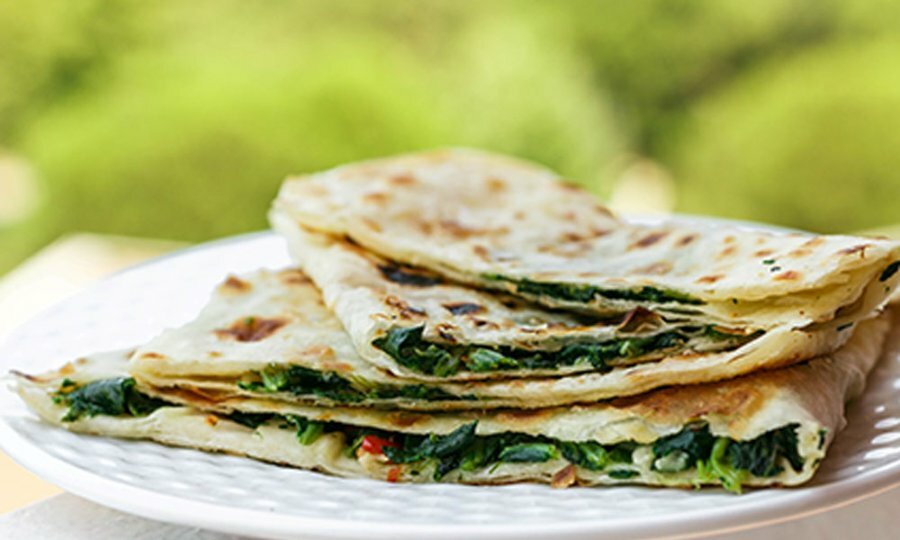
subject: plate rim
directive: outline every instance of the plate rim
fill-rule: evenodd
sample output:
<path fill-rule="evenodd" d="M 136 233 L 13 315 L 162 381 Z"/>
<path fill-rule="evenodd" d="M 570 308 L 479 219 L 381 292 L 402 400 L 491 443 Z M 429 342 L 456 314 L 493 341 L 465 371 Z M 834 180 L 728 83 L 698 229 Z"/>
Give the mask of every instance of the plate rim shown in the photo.
<path fill-rule="evenodd" d="M 25 469 L 73 494 L 114 509 L 146 518 L 223 532 L 279 538 L 293 537 L 300 532 L 319 538 L 350 538 L 364 533 L 368 538 L 456 538 L 462 534 L 482 538 L 539 538 L 550 534 L 559 538 L 578 538 L 609 534 L 625 537 L 663 536 L 669 538 L 698 537 L 750 529 L 806 517 L 849 505 L 900 487 L 900 459 L 828 485 L 784 489 L 784 497 L 736 508 L 691 510 L 676 516 L 642 517 L 640 523 L 628 518 L 546 523 L 506 524 L 408 523 L 286 515 L 268 511 L 220 505 L 139 487 L 85 470 L 56 457 L 29 442 L 10 422 L 11 416 L 0 414 L 0 448 Z M 114 273 L 38 313 L 12 331 L 0 345 L 0 366 L 4 365 L 3 353 L 21 332 L 64 303 L 93 295 L 108 282 L 124 275 L 165 264 L 171 259 L 247 243 L 271 241 L 276 233 L 263 230 L 218 239 L 174 251 Z M 642 217 L 653 220 L 683 220 L 691 222 L 722 223 L 779 231 L 786 229 L 751 222 L 681 214 Z"/>

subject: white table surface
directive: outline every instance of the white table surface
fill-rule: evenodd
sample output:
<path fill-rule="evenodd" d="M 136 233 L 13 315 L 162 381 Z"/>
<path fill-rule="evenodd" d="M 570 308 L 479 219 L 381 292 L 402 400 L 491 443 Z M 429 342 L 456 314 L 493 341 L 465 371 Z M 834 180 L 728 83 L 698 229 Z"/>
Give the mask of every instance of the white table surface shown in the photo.
<path fill-rule="evenodd" d="M 106 508 L 69 494 L 62 494 L 0 517 L 0 539 L 82 540 L 130 539 L 139 540 L 200 539 L 207 540 L 231 540 L 239 537 L 151 521 Z M 896 489 L 859 503 L 802 519 L 731 534 L 721 537 L 727 540 L 758 540 L 793 539 L 840 540 L 858 538 L 868 540 L 893 540 L 900 536 L 900 489 Z"/>

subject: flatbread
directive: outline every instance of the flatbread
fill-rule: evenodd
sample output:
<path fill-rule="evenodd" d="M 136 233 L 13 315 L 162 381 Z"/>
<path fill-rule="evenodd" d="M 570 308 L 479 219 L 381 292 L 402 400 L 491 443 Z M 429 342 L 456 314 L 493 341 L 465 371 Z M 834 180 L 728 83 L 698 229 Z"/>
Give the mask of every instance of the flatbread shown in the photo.
<path fill-rule="evenodd" d="M 638 394 L 664 385 L 697 383 L 729 378 L 765 367 L 773 368 L 831 351 L 849 338 L 854 328 L 823 327 L 812 329 L 777 328 L 731 352 L 675 355 L 653 362 L 617 368 L 607 372 L 592 372 L 559 377 L 542 377 L 489 381 L 434 382 L 396 375 L 360 357 L 350 336 L 324 303 L 318 290 L 303 272 L 293 269 L 278 271 L 264 270 L 241 277 L 231 276 L 215 290 L 210 301 L 194 321 L 182 327 L 170 329 L 134 351 L 131 371 L 140 382 L 159 387 L 187 388 L 222 397 L 278 394 L 281 400 L 324 405 L 345 404 L 427 410 L 509 407 L 536 408 Z M 315 372 L 307 378 L 325 378 L 326 392 L 305 383 L 302 391 L 274 390 L 257 385 L 266 369 L 287 369 L 294 366 Z"/>
<path fill-rule="evenodd" d="M 423 414 L 340 407 L 330 408 L 302 406 L 274 400 L 237 398 L 216 402 L 189 392 L 171 392 L 140 388 L 178 405 L 160 407 L 147 416 L 83 415 L 71 421 L 63 420 L 70 411 L 59 390 L 110 377 L 128 376 L 126 355 L 112 355 L 82 360 L 41 376 L 18 375 L 17 388 L 25 402 L 46 421 L 74 431 L 129 438 L 150 439 L 172 445 L 226 452 L 351 477 L 366 476 L 394 481 L 419 482 L 502 483 L 524 481 L 550 482 L 555 485 L 632 483 L 658 485 L 727 484 L 732 490 L 743 485 L 797 485 L 811 478 L 836 434 L 844 425 L 843 403 L 861 392 L 866 376 L 877 361 L 890 325 L 888 316 L 863 322 L 853 338 L 839 352 L 780 370 L 762 372 L 720 383 L 664 389 L 643 395 L 599 404 L 538 410 Z M 518 435 L 536 437 L 558 450 L 553 456 L 541 462 L 500 462 L 461 471 L 460 465 L 435 478 L 436 458 L 405 463 L 390 462 L 379 448 L 349 452 L 347 434 L 360 427 L 375 430 L 386 443 L 397 444 L 403 433 L 442 437 L 473 424 L 478 438 Z M 759 439 L 782 429 L 794 433 L 798 465 L 796 469 L 782 452 L 766 476 L 745 473 L 734 476 L 734 470 L 708 465 L 712 457 L 680 471 L 663 473 L 655 445 L 703 425 L 718 442 L 727 437 L 717 463 L 732 444 L 751 450 Z M 233 411 L 270 413 L 326 423 L 323 434 L 302 446 L 284 423 L 269 420 L 254 430 L 234 423 Z M 607 462 L 596 470 L 569 461 L 569 454 L 559 451 L 567 444 L 594 442 L 612 451 L 613 445 L 629 444 L 628 462 Z M 886 356 L 900 355 L 900 333 L 895 329 L 888 341 Z"/>
<path fill-rule="evenodd" d="M 700 355 L 715 353 L 720 361 L 743 354 L 742 349 L 763 346 L 781 334 L 760 337 L 765 331 L 749 328 L 728 328 L 700 323 L 695 319 L 672 314 L 663 317 L 640 307 L 615 318 L 599 318 L 543 308 L 503 293 L 472 288 L 442 279 L 434 273 L 400 265 L 364 250 L 347 240 L 309 231 L 275 211 L 272 224 L 286 239 L 292 256 L 321 291 L 327 306 L 343 324 L 360 355 L 366 360 L 398 376 L 428 381 L 558 376 L 584 372 L 614 370 L 664 359 L 693 362 Z M 424 366 L 412 352 L 404 359 L 402 347 L 386 348 L 393 334 L 419 331 L 420 349 L 433 346 L 457 356 L 450 370 L 428 358 Z M 794 351 L 785 350 L 785 354 L 770 354 L 761 365 L 780 364 Z M 828 353 L 827 343 L 810 354 Z M 487 350 L 487 362 L 475 361 Z M 830 345 L 834 349 L 842 342 L 840 338 Z M 606 356 L 589 356 L 592 350 Z M 445 368 L 443 374 L 435 366 Z"/>
<path fill-rule="evenodd" d="M 831 321 L 838 325 L 864 317 L 884 302 L 900 281 L 900 243 L 847 236 L 816 236 L 799 233 L 773 233 L 722 225 L 708 226 L 670 222 L 657 225 L 642 225 L 619 219 L 586 192 L 560 180 L 553 172 L 529 163 L 470 150 L 440 150 L 352 164 L 285 182 L 274 204 L 274 213 L 316 231 L 349 238 L 364 248 L 396 261 L 427 268 L 457 281 L 516 294 L 547 305 L 601 314 L 622 313 L 638 307 L 725 324 L 767 329 L 787 324 L 796 327 Z"/>

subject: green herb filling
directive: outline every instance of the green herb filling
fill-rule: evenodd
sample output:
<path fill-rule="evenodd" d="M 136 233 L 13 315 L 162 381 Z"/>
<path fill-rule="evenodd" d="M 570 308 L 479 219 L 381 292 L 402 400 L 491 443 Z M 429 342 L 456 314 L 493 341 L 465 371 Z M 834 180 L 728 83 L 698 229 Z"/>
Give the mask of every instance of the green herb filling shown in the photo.
<path fill-rule="evenodd" d="M 679 350 L 694 337 L 702 337 L 708 341 L 709 350 L 725 350 L 739 346 L 759 336 L 761 332 L 748 335 L 737 335 L 720 332 L 713 327 L 685 327 L 648 336 L 638 336 L 611 340 L 603 342 L 580 342 L 570 343 L 555 351 L 527 350 L 504 346 L 493 347 L 477 345 L 453 345 L 428 341 L 423 338 L 424 326 L 392 328 L 383 336 L 373 340 L 372 344 L 386 353 L 403 366 L 420 373 L 442 377 L 450 376 L 460 371 L 483 372 L 524 369 L 528 370 L 549 369 L 588 364 L 598 371 L 610 371 L 610 361 L 645 357 L 649 360 L 658 358 L 662 354 Z"/>

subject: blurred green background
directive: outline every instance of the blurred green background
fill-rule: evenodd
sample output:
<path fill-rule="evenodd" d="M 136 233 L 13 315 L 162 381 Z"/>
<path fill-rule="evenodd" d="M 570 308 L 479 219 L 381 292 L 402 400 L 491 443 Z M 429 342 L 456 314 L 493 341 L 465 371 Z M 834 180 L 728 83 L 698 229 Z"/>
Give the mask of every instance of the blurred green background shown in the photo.
<path fill-rule="evenodd" d="M 822 232 L 850 231 L 900 222 L 900 11 L 898 2 L 818 0 L 446 1 L 268 1 L 0 0 L 0 274 L 66 231 L 88 231 L 195 241 L 266 227 L 265 210 L 284 176 L 368 157 L 444 145 L 469 145 L 512 153 L 545 163 L 625 209 L 650 201 L 655 208 L 765 221 Z"/>

